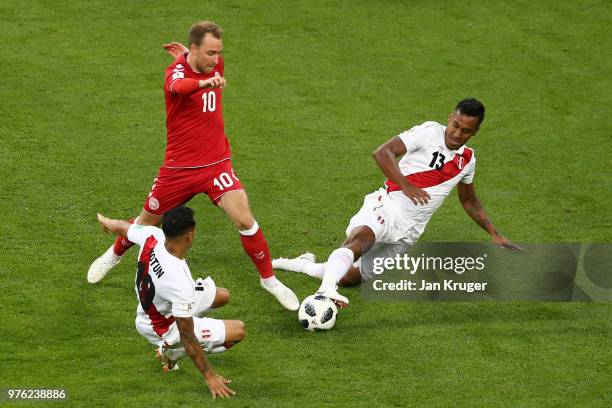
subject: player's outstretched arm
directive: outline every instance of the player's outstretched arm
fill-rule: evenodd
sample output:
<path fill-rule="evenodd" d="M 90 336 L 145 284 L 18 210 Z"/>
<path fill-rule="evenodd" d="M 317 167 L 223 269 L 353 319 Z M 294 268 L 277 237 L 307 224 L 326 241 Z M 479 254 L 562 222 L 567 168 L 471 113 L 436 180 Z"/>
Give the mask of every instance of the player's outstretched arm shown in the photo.
<path fill-rule="evenodd" d="M 165 51 L 175 59 L 179 58 L 181 56 L 185 53 L 189 51 L 189 49 L 182 44 L 178 42 L 172 42 L 168 44 L 163 44 L 162 48 L 163 47 Z"/>
<path fill-rule="evenodd" d="M 377 148 L 373 153 L 373 157 L 382 171 L 388 178 L 401 187 L 403 193 L 412 200 L 415 205 L 428 203 L 430 197 L 427 192 L 409 183 L 403 175 L 396 162 L 396 158 L 405 154 L 407 150 L 405 144 L 400 138 L 396 136 Z"/>
<path fill-rule="evenodd" d="M 523 249 L 513 243 L 505 237 L 497 232 L 497 231 L 487 215 L 484 208 L 476 195 L 473 184 L 465 184 L 460 182 L 457 186 L 459 199 L 466 213 L 480 226 L 491 235 L 493 243 L 501 247 L 513 250 L 521 250 Z"/>
<path fill-rule="evenodd" d="M 210 366 L 201 346 L 194 333 L 194 325 L 192 317 L 184 318 L 176 317 L 175 319 L 180 335 L 180 339 L 185 349 L 186 353 L 193 361 L 196 366 L 202 374 L 212 395 L 214 400 L 217 395 L 224 398 L 233 396 L 236 393 L 225 384 L 232 382 L 215 373 Z"/>
<path fill-rule="evenodd" d="M 127 232 L 131 225 L 129 222 L 121 220 L 117 220 L 106 217 L 99 213 L 98 212 L 97 218 L 104 232 L 108 232 L 113 233 L 117 235 L 127 236 Z"/>

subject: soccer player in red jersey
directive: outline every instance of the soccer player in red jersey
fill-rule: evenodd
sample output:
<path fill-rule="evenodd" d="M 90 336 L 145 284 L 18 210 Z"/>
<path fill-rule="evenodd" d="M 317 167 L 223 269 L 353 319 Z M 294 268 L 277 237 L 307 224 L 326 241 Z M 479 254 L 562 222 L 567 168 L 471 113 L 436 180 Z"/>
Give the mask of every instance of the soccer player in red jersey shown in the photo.
<path fill-rule="evenodd" d="M 261 286 L 274 295 L 283 306 L 290 310 L 297 310 L 299 302 L 295 294 L 275 277 L 271 263 L 271 258 L 266 240 L 251 211 L 246 193 L 232 166 L 230 145 L 225 134 L 222 110 L 222 89 L 225 85 L 222 34 L 222 29 L 213 22 L 204 21 L 192 25 L 189 35 L 189 49 L 182 53 L 183 47 L 176 43 L 164 46 L 177 59 L 166 69 L 164 88 L 166 108 L 167 143 L 164 161 L 145 201 L 143 209 L 135 222 L 142 225 L 158 225 L 165 212 L 188 201 L 197 194 L 205 193 L 213 203 L 223 209 L 239 231 L 243 247 L 259 271 Z M 93 262 L 88 272 L 88 282 L 93 283 L 100 281 L 120 260 L 133 243 L 120 236 L 106 252 Z"/>

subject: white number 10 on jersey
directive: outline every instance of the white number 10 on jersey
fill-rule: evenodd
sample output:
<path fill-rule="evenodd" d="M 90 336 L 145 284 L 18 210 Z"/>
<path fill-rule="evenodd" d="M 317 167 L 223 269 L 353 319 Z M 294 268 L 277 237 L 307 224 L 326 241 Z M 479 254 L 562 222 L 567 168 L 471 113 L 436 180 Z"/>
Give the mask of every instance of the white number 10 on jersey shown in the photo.
<path fill-rule="evenodd" d="M 220 174 L 219 177 L 214 179 L 213 184 L 214 186 L 218 187 L 220 191 L 222 191 L 226 188 L 228 188 L 234 185 L 234 180 L 238 181 L 238 179 L 235 174 L 233 170 L 231 172 L 231 176 L 227 173 L 225 172 Z"/>
<path fill-rule="evenodd" d="M 212 91 L 210 92 L 205 92 L 202 94 L 203 108 L 203 112 L 214 112 L 216 109 L 216 94 Z"/>

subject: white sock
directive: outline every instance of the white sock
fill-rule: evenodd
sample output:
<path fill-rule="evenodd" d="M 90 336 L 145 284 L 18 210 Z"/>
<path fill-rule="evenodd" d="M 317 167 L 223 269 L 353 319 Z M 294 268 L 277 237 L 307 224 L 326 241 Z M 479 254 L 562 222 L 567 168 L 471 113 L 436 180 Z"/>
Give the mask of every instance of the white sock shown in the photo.
<path fill-rule="evenodd" d="M 315 278 L 322 279 L 324 273 L 325 267 L 328 263 L 308 263 L 301 272 Z M 353 267 L 358 268 L 360 267 L 359 261 L 353 263 Z"/>
<path fill-rule="evenodd" d="M 276 286 L 279 281 L 277 279 L 274 275 L 267 278 L 262 278 L 261 280 L 264 285 L 268 288 L 272 288 Z"/>
<path fill-rule="evenodd" d="M 178 348 L 170 349 L 166 349 L 165 348 L 164 353 L 168 359 L 176 361 L 186 356 L 186 352 L 184 348 L 182 347 Z"/>
<path fill-rule="evenodd" d="M 177 361 L 182 358 L 186 356 L 186 352 L 184 348 L 180 347 L 175 349 L 165 349 L 164 353 L 170 360 Z M 209 354 L 215 354 L 225 352 L 227 349 L 222 345 L 217 347 L 216 347 L 207 352 Z"/>
<path fill-rule="evenodd" d="M 225 346 L 222 345 L 222 346 L 215 347 L 208 351 L 208 354 L 215 354 L 224 352 L 227 350 Z"/>
<path fill-rule="evenodd" d="M 339 281 L 348 271 L 354 261 L 354 255 L 351 249 L 345 248 L 339 248 L 331 253 L 325 266 L 321 285 L 319 291 L 336 290 L 336 285 Z"/>
<path fill-rule="evenodd" d="M 105 255 L 108 254 L 111 258 L 112 262 L 116 262 L 115 263 L 122 259 L 123 255 L 119 255 L 115 254 L 114 249 L 114 244 L 109 247 L 110 248 L 106 251 Z M 122 238 L 125 240 L 126 240 L 126 238 Z"/>
<path fill-rule="evenodd" d="M 301 272 L 315 278 L 322 279 L 325 268 L 326 264 L 328 263 L 308 263 Z"/>

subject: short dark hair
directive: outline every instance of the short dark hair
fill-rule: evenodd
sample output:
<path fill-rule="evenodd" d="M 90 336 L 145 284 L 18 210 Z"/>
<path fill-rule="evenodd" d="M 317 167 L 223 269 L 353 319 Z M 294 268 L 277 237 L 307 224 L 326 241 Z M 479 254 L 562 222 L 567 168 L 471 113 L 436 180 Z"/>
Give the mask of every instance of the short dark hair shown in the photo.
<path fill-rule="evenodd" d="M 200 46 L 203 39 L 207 33 L 210 33 L 213 37 L 217 39 L 222 39 L 223 31 L 220 26 L 213 22 L 209 21 L 202 21 L 197 23 L 196 23 L 190 28 L 188 40 L 188 45 L 190 46 L 193 44 Z"/>
<path fill-rule="evenodd" d="M 196 224 L 194 217 L 194 213 L 191 208 L 184 206 L 180 206 L 172 209 L 165 213 L 162 218 L 162 229 L 166 238 L 171 238 L 179 236 L 195 228 Z"/>
<path fill-rule="evenodd" d="M 483 104 L 478 100 L 474 98 L 466 98 L 457 103 L 454 112 L 472 117 L 477 117 L 479 120 L 479 125 L 482 123 L 485 117 L 485 108 Z"/>

